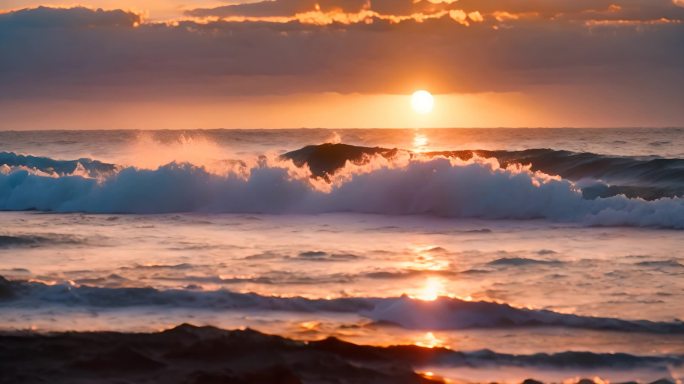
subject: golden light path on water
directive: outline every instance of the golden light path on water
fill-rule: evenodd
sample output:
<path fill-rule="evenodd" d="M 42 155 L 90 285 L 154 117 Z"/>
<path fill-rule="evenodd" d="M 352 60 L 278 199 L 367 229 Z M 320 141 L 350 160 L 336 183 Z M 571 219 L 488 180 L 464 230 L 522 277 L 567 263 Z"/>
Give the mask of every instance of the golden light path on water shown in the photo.
<path fill-rule="evenodd" d="M 412 150 L 415 152 L 425 152 L 428 150 L 429 140 L 428 136 L 424 133 L 421 133 L 420 130 L 416 130 L 413 140 L 413 146 Z"/>
<path fill-rule="evenodd" d="M 426 332 L 422 337 L 415 341 L 414 345 L 427 348 L 434 348 L 443 347 L 447 348 L 450 347 L 446 344 L 446 340 L 438 337 L 432 332 Z"/>
<path fill-rule="evenodd" d="M 432 112 L 435 105 L 435 101 L 433 96 L 428 90 L 416 90 L 411 96 L 410 104 L 414 112 L 422 118 L 419 127 L 423 127 L 426 122 L 422 120 L 427 118 Z M 416 129 L 413 137 L 412 150 L 415 152 L 423 152 L 427 151 L 429 142 L 428 136 L 419 129 Z"/>
<path fill-rule="evenodd" d="M 433 245 L 415 245 L 410 248 L 414 255 L 412 259 L 401 264 L 407 271 L 425 272 L 427 276 L 422 283 L 407 293 L 409 297 L 425 301 L 434 301 L 441 297 L 456 298 L 467 301 L 473 300 L 469 295 L 462 297 L 449 290 L 449 281 L 443 276 L 439 274 L 449 271 L 453 267 L 447 258 L 438 256 L 445 250 L 437 246 Z"/>

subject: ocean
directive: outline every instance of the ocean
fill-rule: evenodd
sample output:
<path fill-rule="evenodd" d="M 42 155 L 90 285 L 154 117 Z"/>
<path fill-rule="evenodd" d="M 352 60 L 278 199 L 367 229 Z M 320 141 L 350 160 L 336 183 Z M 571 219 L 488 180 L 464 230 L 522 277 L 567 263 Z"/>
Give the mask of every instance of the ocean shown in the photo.
<path fill-rule="evenodd" d="M 684 129 L 346 129 L 135 131 L 0 131 L 0 331 L 75 331 L 161 332 L 184 323 L 228 329 L 251 329 L 296 340 L 323 340 L 331 336 L 356 344 L 375 346 L 408 345 L 455 351 L 452 355 L 415 364 L 414 371 L 459 382 L 518 382 L 528 378 L 557 382 L 585 376 L 616 382 L 684 379 L 684 172 Z"/>

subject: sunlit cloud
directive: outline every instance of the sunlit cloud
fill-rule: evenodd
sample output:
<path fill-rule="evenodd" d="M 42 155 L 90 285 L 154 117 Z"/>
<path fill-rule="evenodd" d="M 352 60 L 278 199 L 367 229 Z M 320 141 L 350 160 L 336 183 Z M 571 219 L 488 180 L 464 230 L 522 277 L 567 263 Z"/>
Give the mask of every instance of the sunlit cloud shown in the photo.
<path fill-rule="evenodd" d="M 674 24 L 680 24 L 684 21 L 680 20 L 675 20 L 664 18 L 649 20 L 621 20 L 623 19 L 615 20 L 590 20 L 586 21 L 586 25 L 590 27 L 603 26 L 646 26 L 651 25 Z"/>
<path fill-rule="evenodd" d="M 284 126 L 332 126 L 333 114 L 337 126 L 399 126 L 546 125 L 552 115 L 556 125 L 609 126 L 628 124 L 682 125 L 684 118 L 679 102 L 684 96 L 684 53 L 680 48 L 684 16 L 681 0 L 515 2 L 495 0 L 426 1 L 364 0 L 278 0 L 262 2 L 196 2 L 194 8 L 183 7 L 159 16 L 160 2 L 121 3 L 121 9 L 98 9 L 105 0 L 83 0 L 85 7 L 21 8 L 22 4 L 37 6 L 35 1 L 13 0 L 0 16 L 0 83 L 0 109 L 5 127 L 18 119 L 41 119 L 45 121 L 85 119 L 86 113 L 73 113 L 74 109 L 106 115 L 130 128 L 144 123 L 132 115 L 153 116 L 159 124 L 171 125 L 194 116 L 201 127 L 270 126 L 277 119 Z M 429 89 L 441 102 L 429 118 L 418 118 L 405 109 L 408 95 L 417 89 Z M 310 102 L 323 95 L 335 95 L 337 110 L 317 104 L 315 109 L 287 104 L 281 100 Z M 242 116 L 241 109 L 257 116 Z M 391 114 L 380 108 L 395 108 Z"/>

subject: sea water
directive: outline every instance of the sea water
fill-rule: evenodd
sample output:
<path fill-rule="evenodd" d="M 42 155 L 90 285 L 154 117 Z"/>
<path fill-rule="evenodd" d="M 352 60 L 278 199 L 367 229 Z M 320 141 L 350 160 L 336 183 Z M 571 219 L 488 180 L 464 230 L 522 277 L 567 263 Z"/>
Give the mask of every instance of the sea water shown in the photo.
<path fill-rule="evenodd" d="M 0 132 L 0 276 L 0 329 L 159 331 L 182 323 L 257 330 L 308 341 L 333 336 L 357 343 L 377 345 L 409 344 L 448 348 L 472 354 L 474 361 L 467 369 L 446 364 L 424 368 L 453 379 L 481 381 L 515 381 L 531 376 L 552 381 L 593 374 L 611 380 L 681 379 L 684 350 L 684 200 L 679 199 L 684 183 L 684 129 L 456 129 L 452 130 L 333 130 L 83 131 Z M 324 155 L 311 162 L 333 156 L 332 151 L 360 150 L 368 155 L 345 163 L 323 179 L 286 154 L 311 144 Z M 568 352 L 614 355 L 610 363 L 589 367 L 581 363 L 582 356 Z M 443 151 L 476 151 L 478 155 L 464 160 Z M 400 150 L 391 156 L 376 155 L 371 147 Z M 350 146 L 319 146 L 324 143 L 344 143 Z"/>

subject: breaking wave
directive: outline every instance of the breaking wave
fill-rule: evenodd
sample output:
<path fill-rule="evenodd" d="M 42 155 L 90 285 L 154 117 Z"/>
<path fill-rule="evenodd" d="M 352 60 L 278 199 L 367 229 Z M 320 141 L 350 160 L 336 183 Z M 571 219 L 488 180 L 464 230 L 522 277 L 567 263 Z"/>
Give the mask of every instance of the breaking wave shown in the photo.
<path fill-rule="evenodd" d="M 4 170 L 5 173 L 13 169 L 22 169 L 46 176 L 55 176 L 80 175 L 90 177 L 94 177 L 110 175 L 116 171 L 118 167 L 115 165 L 85 158 L 74 160 L 57 160 L 46 157 L 41 157 L 26 155 L 22 155 L 9 152 L 0 152 L 0 170 Z"/>
<path fill-rule="evenodd" d="M 558 313 L 553 311 L 518 308 L 506 304 L 490 302 L 474 302 L 445 297 L 432 301 L 423 301 L 405 296 L 386 298 L 363 297 L 328 299 L 313 299 L 298 297 L 265 296 L 253 293 L 240 293 L 226 290 L 206 291 L 183 289 L 160 290 L 153 288 L 107 288 L 68 284 L 57 284 L 51 285 L 39 282 L 10 281 L 0 277 L 0 307 L 46 307 L 52 305 L 91 308 L 121 308 L 145 306 L 162 306 L 166 308 L 199 308 L 207 310 L 260 310 L 269 311 L 354 313 L 378 322 L 390 323 L 409 329 L 441 330 L 456 329 L 520 327 L 561 327 L 585 329 L 666 334 L 684 334 L 684 325 L 681 321 L 661 322 L 595 317 Z"/>
<path fill-rule="evenodd" d="M 303 151 L 273 158 L 262 157 L 252 162 L 224 162 L 225 168 L 172 163 L 153 169 L 125 168 L 89 160 L 78 160 L 71 174 L 66 164 L 56 160 L 5 154 L 0 167 L 0 210 L 33 210 L 63 212 L 123 213 L 211 212 L 222 213 L 292 213 L 305 214 L 339 212 L 369 213 L 394 215 L 415 214 L 451 217 L 500 219 L 544 219 L 593 225 L 639 226 L 684 229 L 684 199 L 677 197 L 663 197 L 651 200 L 620 195 L 605 197 L 588 196 L 586 191 L 609 185 L 599 179 L 574 181 L 535 170 L 535 164 L 524 166 L 510 160 L 473 156 L 465 160 L 452 154 L 419 155 L 402 151 L 376 149 L 370 154 L 362 147 L 354 147 L 353 153 L 346 151 L 347 146 L 330 144 L 314 147 L 325 155 L 322 159 Z M 659 165 L 650 172 L 635 171 L 644 183 L 659 172 L 663 183 L 673 186 L 683 180 L 680 159 L 669 165 Z M 611 172 L 619 174 L 638 168 L 641 160 L 632 159 L 628 165 Z M 332 164 L 334 171 L 321 175 L 321 165 Z M 572 157 L 562 151 L 553 151 L 559 156 Z M 335 168 L 339 159 L 343 159 L 342 168 Z M 585 166 L 587 170 L 596 171 L 596 166 Z"/>
<path fill-rule="evenodd" d="M 649 157 L 608 156 L 591 153 L 581 153 L 561 150 L 545 149 L 530 149 L 518 151 L 467 150 L 430 152 L 421 153 L 420 156 L 434 157 L 439 156 L 469 160 L 476 156 L 495 159 L 504 167 L 516 164 L 529 164 L 532 171 L 540 171 L 547 174 L 556 175 L 575 182 L 581 182 L 584 195 L 589 198 L 614 196 L 620 194 L 630 197 L 639 197 L 647 199 L 680 196 L 684 195 L 684 160 Z M 362 161 L 364 156 L 379 155 L 386 157 L 396 156 L 400 151 L 396 149 L 362 147 L 339 144 L 325 144 L 308 146 L 285 154 L 284 157 L 294 160 L 297 165 L 309 164 L 314 175 L 321 176 L 332 174 L 344 167 L 347 161 Z"/>

